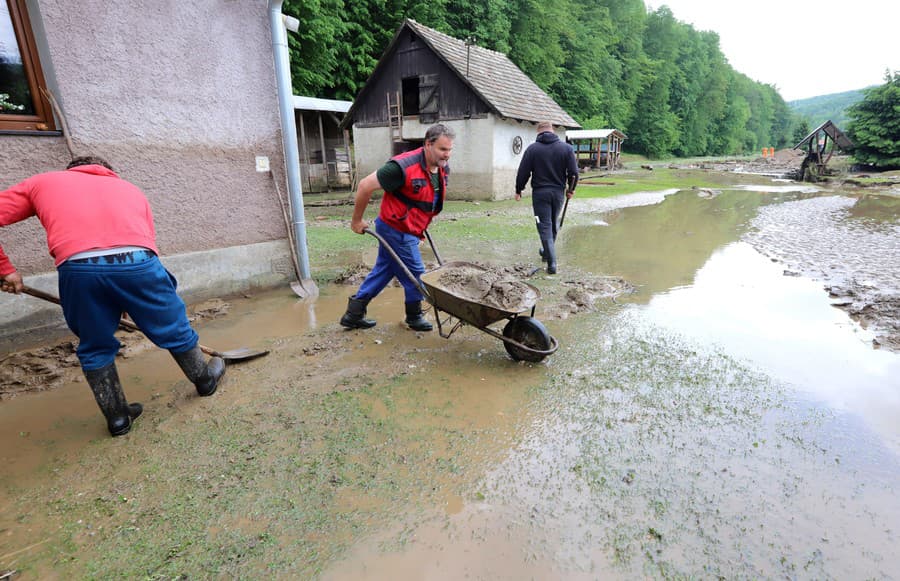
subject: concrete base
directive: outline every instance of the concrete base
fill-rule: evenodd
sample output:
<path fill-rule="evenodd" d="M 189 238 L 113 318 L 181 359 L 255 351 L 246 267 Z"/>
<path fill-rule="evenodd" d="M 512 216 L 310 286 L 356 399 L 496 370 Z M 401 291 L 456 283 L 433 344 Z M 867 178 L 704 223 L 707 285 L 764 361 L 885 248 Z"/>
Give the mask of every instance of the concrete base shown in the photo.
<path fill-rule="evenodd" d="M 290 248 L 286 239 L 269 242 L 161 257 L 163 264 L 178 279 L 178 293 L 188 305 L 212 298 L 226 296 L 253 289 L 268 288 L 287 283 L 296 278 L 290 256 Z M 0 292 L 0 353 L 14 351 L 22 347 L 29 347 L 47 339 L 65 336 L 68 332 L 59 306 L 27 295 L 14 295 Z M 32 287 L 58 296 L 57 272 L 53 272 L 25 277 L 25 283 Z"/>

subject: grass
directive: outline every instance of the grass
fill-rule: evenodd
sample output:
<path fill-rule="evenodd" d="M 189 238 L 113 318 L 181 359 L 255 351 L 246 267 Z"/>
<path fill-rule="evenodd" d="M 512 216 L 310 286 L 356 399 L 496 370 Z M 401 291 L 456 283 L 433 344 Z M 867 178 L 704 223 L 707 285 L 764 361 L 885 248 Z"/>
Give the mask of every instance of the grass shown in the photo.
<path fill-rule="evenodd" d="M 521 201 L 509 200 L 471 202 L 450 199 L 445 204 L 443 213 L 436 219 L 431 231 L 440 233 L 440 248 L 446 245 L 463 250 L 473 243 L 498 245 L 501 250 L 509 245 L 528 241 L 535 237 L 530 200 L 526 195 Z M 333 279 L 343 271 L 346 265 L 361 263 L 365 253 L 373 251 L 375 243 L 373 237 L 356 235 L 348 228 L 353 209 L 352 205 L 311 207 L 306 210 L 307 228 L 311 265 L 318 283 L 323 284 Z M 715 179 L 691 170 L 682 170 L 660 167 L 652 171 L 642 170 L 616 172 L 608 175 L 601 172 L 587 172 L 582 175 L 583 182 L 577 187 L 576 199 L 603 198 L 640 192 L 701 187 L 713 188 L 720 185 Z M 377 215 L 379 200 L 373 200 L 367 209 L 366 219 L 371 223 Z M 347 198 L 349 193 L 332 193 L 335 198 Z M 605 183 L 591 184 L 591 178 Z"/>

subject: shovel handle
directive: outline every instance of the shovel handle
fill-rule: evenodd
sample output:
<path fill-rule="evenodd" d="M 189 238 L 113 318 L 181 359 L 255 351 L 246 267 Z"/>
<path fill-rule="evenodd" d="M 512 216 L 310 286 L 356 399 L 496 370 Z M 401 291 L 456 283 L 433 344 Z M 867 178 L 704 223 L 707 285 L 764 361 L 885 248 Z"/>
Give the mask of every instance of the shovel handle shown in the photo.
<path fill-rule="evenodd" d="M 59 305 L 61 305 L 60 299 L 54 295 L 43 291 L 26 286 L 24 286 L 22 293 Z M 141 332 L 138 326 L 121 317 L 118 324 L 122 328 L 131 331 Z M 202 345 L 198 345 L 201 351 L 210 356 L 222 356 L 220 352 Z"/>
<path fill-rule="evenodd" d="M 566 197 L 561 215 L 559 222 L 559 225 L 557 230 L 561 230 L 566 214 L 566 212 L 570 198 L 567 195 Z"/>
<path fill-rule="evenodd" d="M 439 265 L 443 267 L 443 261 L 427 229 L 424 232 L 424 233 L 432 249 L 434 255 Z"/>

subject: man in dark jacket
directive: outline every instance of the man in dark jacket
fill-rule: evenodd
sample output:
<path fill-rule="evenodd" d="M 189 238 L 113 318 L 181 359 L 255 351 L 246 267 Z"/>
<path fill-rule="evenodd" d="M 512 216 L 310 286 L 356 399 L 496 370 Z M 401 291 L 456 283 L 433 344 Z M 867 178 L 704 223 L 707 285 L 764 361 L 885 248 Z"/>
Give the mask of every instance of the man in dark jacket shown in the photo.
<path fill-rule="evenodd" d="M 533 209 L 537 227 L 542 246 L 541 255 L 547 262 L 547 274 L 555 274 L 557 270 L 555 243 L 558 231 L 559 215 L 565 199 L 573 197 L 578 178 L 578 170 L 573 148 L 568 144 L 560 140 L 550 122 L 540 122 L 537 127 L 538 136 L 535 142 L 526 149 L 518 169 L 516 180 L 516 201 L 520 200 L 526 183 L 531 180 Z"/>

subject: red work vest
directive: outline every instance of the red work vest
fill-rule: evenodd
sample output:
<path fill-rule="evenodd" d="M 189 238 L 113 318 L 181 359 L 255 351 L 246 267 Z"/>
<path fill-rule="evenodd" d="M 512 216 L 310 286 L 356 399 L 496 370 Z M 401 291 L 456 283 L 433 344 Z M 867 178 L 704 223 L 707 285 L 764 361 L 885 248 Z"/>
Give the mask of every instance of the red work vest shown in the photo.
<path fill-rule="evenodd" d="M 400 165 L 404 172 L 405 180 L 403 187 L 399 191 L 390 192 L 386 191 L 382 200 L 379 217 L 383 221 L 395 229 L 421 238 L 428 227 L 433 217 L 442 211 L 449 171 L 449 166 L 445 168 L 438 167 L 440 178 L 444 186 L 435 205 L 435 193 L 427 167 L 423 146 L 414 150 L 397 155 L 391 159 Z"/>

